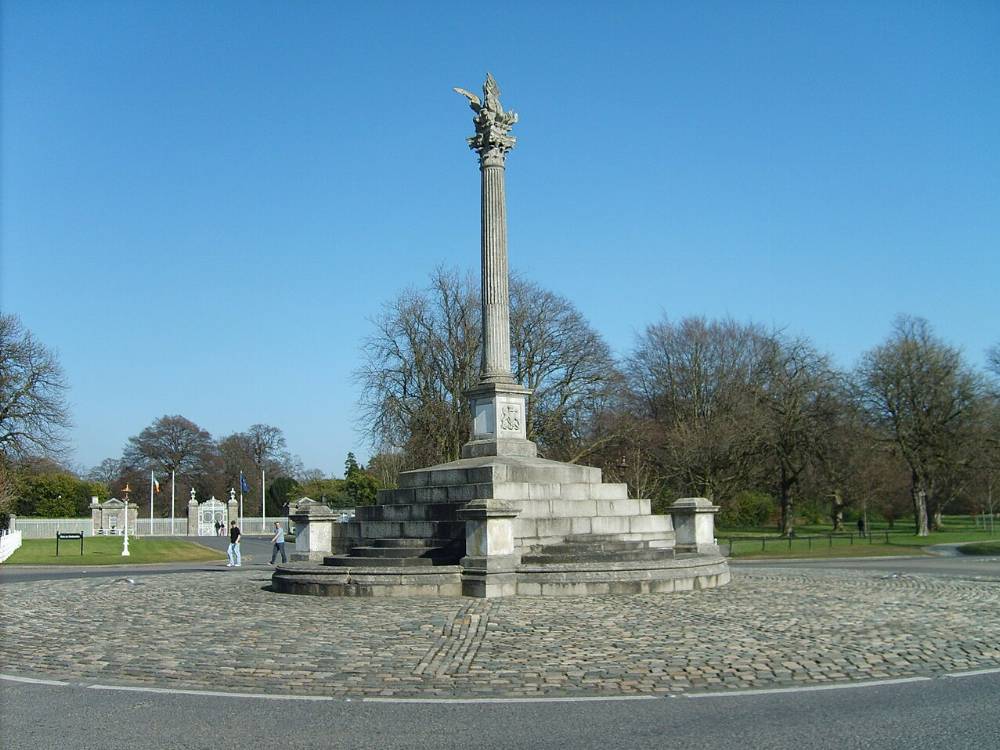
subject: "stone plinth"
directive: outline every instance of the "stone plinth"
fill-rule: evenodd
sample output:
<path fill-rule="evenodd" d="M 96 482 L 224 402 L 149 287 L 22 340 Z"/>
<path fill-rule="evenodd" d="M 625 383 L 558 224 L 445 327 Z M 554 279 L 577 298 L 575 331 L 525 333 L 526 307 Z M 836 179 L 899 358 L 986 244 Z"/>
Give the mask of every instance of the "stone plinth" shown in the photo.
<path fill-rule="evenodd" d="M 682 498 L 672 503 L 670 513 L 676 535 L 676 551 L 681 552 L 694 552 L 702 554 L 719 554 L 719 550 L 714 534 L 714 516 L 719 510 L 719 506 L 713 505 L 711 501 L 705 498 Z"/>
<path fill-rule="evenodd" d="M 187 536 L 199 536 L 199 511 L 200 507 L 196 499 L 193 496 L 189 501 L 187 507 Z"/>
<path fill-rule="evenodd" d="M 473 421 L 471 439 L 462 447 L 462 458 L 503 455 L 533 457 L 537 455 L 536 444 L 526 439 L 526 399 L 531 391 L 514 383 L 504 383 L 484 382 L 464 394 L 469 400 Z"/>
<path fill-rule="evenodd" d="M 518 561 L 514 543 L 513 520 L 521 510 L 506 501 L 491 498 L 472 501 L 457 513 L 458 518 L 465 521 L 466 555 L 460 562 L 462 569 L 462 595 L 484 598 L 514 595 L 517 589 L 516 568 Z"/>
<path fill-rule="evenodd" d="M 321 561 L 331 553 L 332 545 L 333 527 L 337 520 L 335 514 L 326 504 L 303 497 L 295 506 L 289 517 L 295 525 L 295 546 L 290 559 L 294 561 Z"/>

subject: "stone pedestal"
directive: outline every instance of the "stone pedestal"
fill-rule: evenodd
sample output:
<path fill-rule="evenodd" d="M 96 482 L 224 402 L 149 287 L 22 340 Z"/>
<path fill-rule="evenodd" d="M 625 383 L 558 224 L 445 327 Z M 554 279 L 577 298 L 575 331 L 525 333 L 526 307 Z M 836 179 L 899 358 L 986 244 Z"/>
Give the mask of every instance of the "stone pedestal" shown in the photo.
<path fill-rule="evenodd" d="M 199 536 L 199 505 L 196 499 L 192 496 L 187 505 L 187 536 Z"/>
<path fill-rule="evenodd" d="M 238 526 L 241 521 L 239 515 L 239 504 L 236 500 L 231 498 L 227 503 L 227 513 L 226 532 L 228 535 L 229 524 L 235 520 Z"/>
<path fill-rule="evenodd" d="M 292 561 L 315 561 L 319 562 L 332 553 L 332 539 L 333 525 L 337 522 L 335 514 L 326 504 L 308 498 L 304 498 L 296 504 L 289 517 L 295 525 L 295 538 L 294 549 L 290 556 Z"/>
<path fill-rule="evenodd" d="M 719 510 L 719 506 L 713 505 L 707 498 L 682 498 L 672 503 L 670 513 L 676 535 L 676 543 L 675 548 L 677 552 L 694 552 L 702 554 L 719 554 L 719 549 L 714 536 L 714 516 Z"/>
<path fill-rule="evenodd" d="M 92 524 L 92 535 L 96 535 L 101 527 L 101 510 L 98 497 L 92 495 L 89 509 L 91 514 Z"/>
<path fill-rule="evenodd" d="M 466 392 L 465 396 L 469 399 L 473 421 L 471 439 L 462 447 L 462 458 L 500 455 L 532 457 L 537 455 L 536 444 L 526 438 L 526 399 L 531 391 L 514 383 L 481 382 L 477 387 Z"/>
<path fill-rule="evenodd" d="M 516 567 L 519 561 L 515 551 L 513 528 L 513 521 L 520 511 L 517 507 L 505 501 L 493 498 L 473 501 L 457 512 L 458 517 L 466 522 L 466 555 L 460 562 L 462 569 L 462 592 L 465 596 L 488 598 L 515 595 L 517 590 Z"/>

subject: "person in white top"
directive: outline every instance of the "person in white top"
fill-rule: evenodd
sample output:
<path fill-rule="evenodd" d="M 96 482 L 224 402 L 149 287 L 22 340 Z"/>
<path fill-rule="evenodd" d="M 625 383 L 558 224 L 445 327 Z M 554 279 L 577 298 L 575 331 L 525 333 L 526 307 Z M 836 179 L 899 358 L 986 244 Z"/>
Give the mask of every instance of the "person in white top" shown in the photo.
<path fill-rule="evenodd" d="M 271 540 L 273 544 L 273 549 L 270 563 L 273 565 L 279 552 L 283 563 L 287 562 L 286 554 L 284 548 L 285 542 L 284 531 L 279 522 L 274 522 L 274 534 Z"/>

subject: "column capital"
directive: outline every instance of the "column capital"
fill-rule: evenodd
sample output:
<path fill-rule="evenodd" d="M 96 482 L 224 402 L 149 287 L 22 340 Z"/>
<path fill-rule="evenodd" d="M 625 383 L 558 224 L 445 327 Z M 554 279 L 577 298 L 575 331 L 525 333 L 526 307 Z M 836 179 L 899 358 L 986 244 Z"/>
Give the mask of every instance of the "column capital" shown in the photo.
<path fill-rule="evenodd" d="M 510 129 L 518 120 L 518 115 L 512 111 L 504 111 L 499 99 L 500 90 L 492 74 L 488 73 L 487 78 L 483 86 L 483 99 L 461 88 L 453 89 L 469 100 L 470 107 L 477 115 L 472 119 L 476 130 L 474 135 L 466 138 L 470 148 L 479 154 L 482 166 L 503 166 L 506 154 L 516 145 L 516 138 L 510 134 Z"/>

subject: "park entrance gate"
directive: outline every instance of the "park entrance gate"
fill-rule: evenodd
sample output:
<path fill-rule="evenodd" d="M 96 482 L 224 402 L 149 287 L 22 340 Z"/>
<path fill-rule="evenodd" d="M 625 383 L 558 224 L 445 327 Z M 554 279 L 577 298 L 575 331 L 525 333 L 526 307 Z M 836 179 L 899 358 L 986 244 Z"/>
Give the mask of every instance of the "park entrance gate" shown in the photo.
<path fill-rule="evenodd" d="M 198 515 L 198 536 L 216 536 L 216 523 L 220 523 L 224 528 L 226 525 L 226 514 L 227 508 L 225 504 L 214 497 L 200 505 Z"/>

